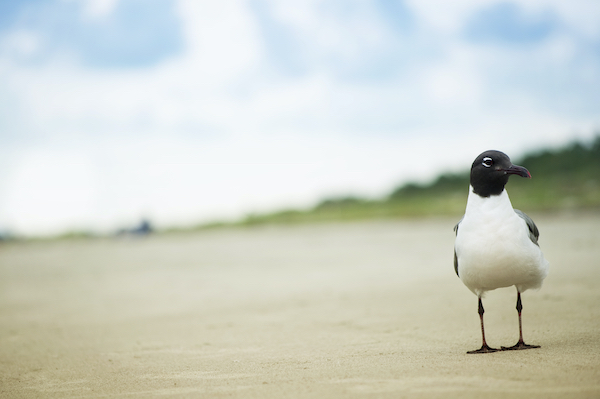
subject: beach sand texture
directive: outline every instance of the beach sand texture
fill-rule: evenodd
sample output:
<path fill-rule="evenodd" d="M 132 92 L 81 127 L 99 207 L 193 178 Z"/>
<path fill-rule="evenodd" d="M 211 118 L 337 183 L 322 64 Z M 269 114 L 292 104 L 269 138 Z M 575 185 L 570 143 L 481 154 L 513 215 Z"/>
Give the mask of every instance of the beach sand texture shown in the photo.
<path fill-rule="evenodd" d="M 148 397 L 203 398 L 558 398 L 600 398 L 600 214 L 535 217 L 541 232 L 540 244 L 552 267 L 542 289 L 523 294 L 524 341 L 542 346 L 538 349 L 467 356 L 466 351 L 481 347 L 477 299 L 453 273 L 454 218 L 230 229 L 153 236 L 142 239 L 107 239 L 12 243 L 0 244 L 0 398 L 144 398 Z M 515 288 L 507 288 L 489 292 L 484 300 L 487 339 L 490 346 L 513 345 L 518 337 Z"/>

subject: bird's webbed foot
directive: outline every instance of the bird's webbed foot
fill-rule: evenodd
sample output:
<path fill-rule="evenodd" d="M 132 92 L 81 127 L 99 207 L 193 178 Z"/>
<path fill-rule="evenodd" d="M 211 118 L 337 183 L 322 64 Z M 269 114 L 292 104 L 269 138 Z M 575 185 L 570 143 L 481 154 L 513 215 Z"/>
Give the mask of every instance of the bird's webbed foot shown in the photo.
<path fill-rule="evenodd" d="M 513 346 L 510 347 L 506 347 L 502 346 L 501 349 L 502 351 L 513 350 L 520 350 L 531 349 L 540 348 L 540 346 L 538 345 L 532 345 L 526 344 L 522 341 L 519 341 L 518 343 Z"/>
<path fill-rule="evenodd" d="M 471 351 L 468 351 L 467 354 L 473 354 L 490 353 L 497 352 L 501 350 L 499 349 L 489 347 L 487 344 L 484 344 L 480 349 Z"/>

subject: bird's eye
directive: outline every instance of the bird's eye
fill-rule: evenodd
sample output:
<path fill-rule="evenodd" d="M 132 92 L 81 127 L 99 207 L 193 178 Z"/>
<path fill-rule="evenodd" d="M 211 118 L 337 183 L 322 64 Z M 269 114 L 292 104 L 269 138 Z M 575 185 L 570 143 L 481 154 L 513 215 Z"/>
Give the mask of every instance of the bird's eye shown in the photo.
<path fill-rule="evenodd" d="M 492 166 L 493 162 L 492 158 L 486 157 L 484 159 L 483 157 L 482 165 L 489 168 L 490 167 Z"/>

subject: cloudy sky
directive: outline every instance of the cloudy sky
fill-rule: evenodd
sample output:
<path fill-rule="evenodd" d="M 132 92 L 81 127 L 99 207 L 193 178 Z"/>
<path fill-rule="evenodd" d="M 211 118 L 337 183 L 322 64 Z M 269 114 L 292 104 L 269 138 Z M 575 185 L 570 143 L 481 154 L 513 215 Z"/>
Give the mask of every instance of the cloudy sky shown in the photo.
<path fill-rule="evenodd" d="M 432 179 L 437 173 L 465 169 L 479 152 L 492 148 L 506 151 L 513 159 L 531 149 L 592 137 L 600 128 L 600 3 L 596 0 L 520 0 L 516 1 L 444 0 L 17 0 L 0 2 L 0 230 L 23 234 L 53 234 L 75 229 L 107 231 L 148 218 L 160 226 L 185 225 L 281 208 L 310 206 L 325 197 L 350 194 L 374 197 L 385 195 L 403 181 Z"/>

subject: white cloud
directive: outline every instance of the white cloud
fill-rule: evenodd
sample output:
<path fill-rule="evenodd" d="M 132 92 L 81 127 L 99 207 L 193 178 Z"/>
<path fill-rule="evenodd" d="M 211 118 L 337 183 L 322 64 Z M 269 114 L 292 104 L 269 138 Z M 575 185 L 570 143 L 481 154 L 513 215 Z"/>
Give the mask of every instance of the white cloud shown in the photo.
<path fill-rule="evenodd" d="M 377 15 L 373 5 L 367 2 L 353 1 L 338 3 L 317 1 L 292 2 L 269 1 L 273 17 L 281 24 L 292 31 L 303 43 L 303 50 L 309 50 L 308 56 L 324 57 L 334 55 L 341 58 L 347 62 L 360 62 L 365 52 L 377 48 L 382 48 L 386 41 L 386 32 L 381 20 L 381 15 Z"/>
<path fill-rule="evenodd" d="M 26 58 L 32 56 L 39 50 L 41 43 L 40 37 L 33 31 L 25 29 L 21 29 L 16 31 L 11 32 L 0 39 L 0 53 L 10 54 L 18 59 Z"/>
<path fill-rule="evenodd" d="M 104 17 L 112 13 L 118 4 L 120 0 L 62 0 L 65 1 L 78 1 L 83 3 L 83 15 L 85 18 L 96 19 Z"/>
<path fill-rule="evenodd" d="M 420 24 L 426 30 L 430 30 L 436 33 L 452 37 L 460 34 L 467 19 L 470 17 L 474 10 L 484 5 L 496 3 L 494 0 L 458 0 L 450 2 L 435 0 L 405 0 L 409 8 L 415 13 Z"/>
<path fill-rule="evenodd" d="M 247 1 L 239 0 L 231 0 L 214 2 L 206 1 L 181 0 L 178 7 L 179 15 L 182 19 L 187 45 L 187 51 L 183 59 L 176 66 L 182 73 L 186 82 L 196 89 L 201 89 L 214 87 L 221 88 L 225 85 L 231 84 L 242 75 L 255 70 L 261 60 L 262 50 L 256 21 L 252 18 Z"/>

